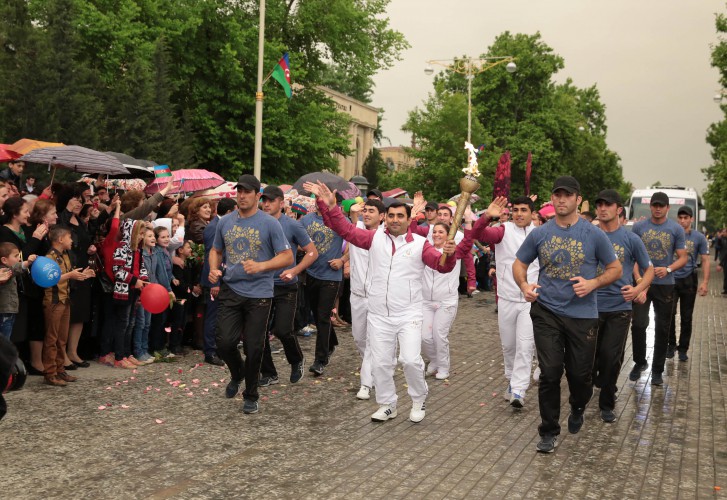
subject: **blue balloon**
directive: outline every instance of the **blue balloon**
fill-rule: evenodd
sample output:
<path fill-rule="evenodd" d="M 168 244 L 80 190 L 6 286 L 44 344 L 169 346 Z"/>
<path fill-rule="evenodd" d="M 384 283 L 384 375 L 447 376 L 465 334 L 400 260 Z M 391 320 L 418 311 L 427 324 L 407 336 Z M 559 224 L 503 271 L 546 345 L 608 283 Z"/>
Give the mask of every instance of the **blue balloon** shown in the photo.
<path fill-rule="evenodd" d="M 47 288 L 54 286 L 59 282 L 61 275 L 61 269 L 57 262 L 47 257 L 38 256 L 31 266 L 31 275 L 35 283 L 40 287 Z"/>

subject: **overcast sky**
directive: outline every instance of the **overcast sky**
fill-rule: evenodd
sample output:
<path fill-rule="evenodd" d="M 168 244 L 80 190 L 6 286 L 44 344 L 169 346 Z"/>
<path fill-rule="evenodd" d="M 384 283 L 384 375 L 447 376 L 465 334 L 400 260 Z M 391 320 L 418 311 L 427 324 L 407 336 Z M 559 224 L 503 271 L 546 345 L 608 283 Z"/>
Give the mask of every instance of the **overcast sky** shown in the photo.
<path fill-rule="evenodd" d="M 432 88 L 432 77 L 424 75 L 425 60 L 450 59 L 464 54 L 474 56 L 484 53 L 497 35 L 505 31 L 530 34 L 540 31 L 543 41 L 565 60 L 565 68 L 555 76 L 559 82 L 570 76 L 580 88 L 596 84 L 606 107 L 609 147 L 621 156 L 625 177 L 638 188 L 656 182 L 692 186 L 702 191 L 706 184 L 700 169 L 710 164 L 709 148 L 705 141 L 707 126 L 721 118 L 720 108 L 712 99 L 718 87 L 718 72 L 710 66 L 710 47 L 717 39 L 714 23 L 716 12 L 727 12 L 725 0 L 500 0 L 392 0 L 388 10 L 392 27 L 403 33 L 411 46 L 394 68 L 375 76 L 376 87 L 372 104 L 385 110 L 383 132 L 394 145 L 409 145 L 410 137 L 400 130 L 408 112 L 421 104 Z"/>

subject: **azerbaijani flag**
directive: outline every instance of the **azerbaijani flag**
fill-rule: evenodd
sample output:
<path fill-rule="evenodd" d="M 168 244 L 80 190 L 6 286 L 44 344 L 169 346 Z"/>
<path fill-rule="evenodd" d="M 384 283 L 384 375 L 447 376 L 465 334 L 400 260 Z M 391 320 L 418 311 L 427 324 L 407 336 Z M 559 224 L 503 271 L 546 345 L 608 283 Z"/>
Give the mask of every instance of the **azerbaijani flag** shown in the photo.
<path fill-rule="evenodd" d="M 155 178 L 170 177 L 172 177 L 171 168 L 167 165 L 156 165 L 155 164 L 154 169 Z"/>
<path fill-rule="evenodd" d="M 288 98 L 292 98 L 292 93 L 290 76 L 288 52 L 285 52 L 273 71 L 272 76 L 283 88 Z"/>

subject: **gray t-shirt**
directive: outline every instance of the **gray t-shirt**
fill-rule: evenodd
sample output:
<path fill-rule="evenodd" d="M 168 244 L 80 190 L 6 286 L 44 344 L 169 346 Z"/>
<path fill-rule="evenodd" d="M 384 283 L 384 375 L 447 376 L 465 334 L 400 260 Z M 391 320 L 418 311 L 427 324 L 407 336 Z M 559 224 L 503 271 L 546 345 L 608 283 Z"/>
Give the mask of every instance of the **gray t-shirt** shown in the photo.
<path fill-rule="evenodd" d="M 598 312 L 607 312 L 628 311 L 632 310 L 632 303 L 624 300 L 621 290 L 622 287 L 633 284 L 633 265 L 637 262 L 642 272 L 649 267 L 651 263 L 645 247 L 640 238 L 631 232 L 620 227 L 615 231 L 605 233 L 612 245 L 615 253 L 622 265 L 623 271 L 621 277 L 612 284 L 597 290 Z M 599 266 L 598 274 L 603 273 L 603 268 Z"/>
<path fill-rule="evenodd" d="M 271 259 L 277 254 L 291 248 L 278 221 L 270 215 L 259 210 L 250 217 L 242 218 L 236 210 L 221 218 L 217 226 L 213 247 L 217 250 L 224 252 L 226 265 L 223 281 L 238 295 L 249 298 L 272 298 L 274 287 L 273 282 L 275 271 L 270 271 L 253 274 L 246 273 L 243 266 L 244 261 L 251 260 L 258 262 L 263 262 Z"/>
<path fill-rule="evenodd" d="M 674 271 L 674 279 L 680 279 L 691 276 L 696 271 L 699 259 L 701 255 L 709 255 L 709 246 L 705 236 L 699 231 L 692 230 L 689 234 L 685 234 L 685 244 L 688 258 L 687 263 L 684 267 Z M 676 253 L 673 257 L 675 261 L 677 258 Z"/>
<path fill-rule="evenodd" d="M 296 255 L 297 247 L 306 247 L 311 241 L 307 233 L 301 223 L 283 214 L 278 219 L 289 245 L 293 251 L 294 261 L 287 269 L 297 266 Z M 278 270 L 275 274 L 274 284 L 277 286 L 287 286 L 295 284 L 299 281 L 297 276 L 292 280 L 287 282 L 283 281 L 279 278 L 280 274 L 283 270 Z"/>
<path fill-rule="evenodd" d="M 319 280 L 334 281 L 342 281 L 342 269 L 335 270 L 330 267 L 329 261 L 333 259 L 338 259 L 342 256 L 344 240 L 336 233 L 325 225 L 322 216 L 316 213 L 309 213 L 300 220 L 301 223 L 316 247 L 319 255 L 318 259 L 307 269 L 307 274 Z"/>
<path fill-rule="evenodd" d="M 677 249 L 685 249 L 685 234 L 683 229 L 679 224 L 672 220 L 668 219 L 662 224 L 654 224 L 650 219 L 637 222 L 633 225 L 633 233 L 641 238 L 646 248 L 654 267 L 669 267 L 674 261 L 674 255 Z M 651 285 L 674 285 L 674 279 L 673 273 L 668 273 L 664 278 L 654 277 Z"/>
<path fill-rule="evenodd" d="M 579 219 L 576 223 L 567 228 L 563 228 L 557 225 L 554 220 L 534 229 L 526 238 L 516 255 L 517 259 L 526 264 L 530 264 L 535 258 L 539 259 L 540 268 L 538 282 L 538 302 L 554 313 L 561 316 L 580 319 L 593 319 L 598 318 L 597 300 L 595 291 L 581 298 L 577 297 L 573 289 L 574 282 L 570 279 L 579 276 L 585 279 L 596 278 L 598 265 L 606 266 L 617 259 L 608 237 L 602 231 L 583 219 Z"/>

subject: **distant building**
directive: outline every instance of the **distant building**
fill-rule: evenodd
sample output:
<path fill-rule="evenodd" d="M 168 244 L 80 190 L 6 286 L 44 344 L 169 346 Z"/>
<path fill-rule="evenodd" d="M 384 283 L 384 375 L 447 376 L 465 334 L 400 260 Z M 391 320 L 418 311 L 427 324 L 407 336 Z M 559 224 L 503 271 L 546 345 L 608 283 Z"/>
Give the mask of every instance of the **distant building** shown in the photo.
<path fill-rule="evenodd" d="M 349 146 L 354 154 L 346 156 L 337 155 L 339 163 L 339 174 L 347 180 L 356 175 L 362 175 L 363 164 L 374 146 L 374 133 L 377 127 L 379 109 L 357 100 L 324 86 L 316 87 L 323 92 L 332 100 L 339 111 L 349 115 L 351 119 L 349 130 Z"/>
<path fill-rule="evenodd" d="M 389 171 L 395 171 L 410 168 L 416 166 L 416 160 L 409 155 L 403 146 L 393 146 L 389 147 L 385 147 L 379 148 L 382 158 L 389 168 Z"/>

